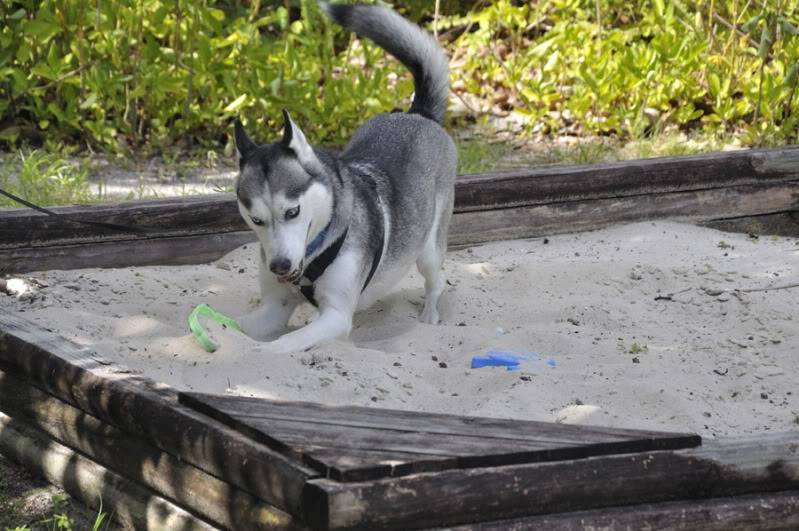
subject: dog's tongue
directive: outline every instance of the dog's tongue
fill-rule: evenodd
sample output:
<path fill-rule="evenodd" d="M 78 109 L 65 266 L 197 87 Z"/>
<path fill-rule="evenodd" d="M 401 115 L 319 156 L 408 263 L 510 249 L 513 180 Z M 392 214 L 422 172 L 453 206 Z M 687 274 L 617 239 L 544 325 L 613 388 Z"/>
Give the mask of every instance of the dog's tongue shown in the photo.
<path fill-rule="evenodd" d="M 279 279 L 285 282 L 291 282 L 299 278 L 299 276 L 296 271 L 287 275 L 281 276 L 279 276 Z"/>

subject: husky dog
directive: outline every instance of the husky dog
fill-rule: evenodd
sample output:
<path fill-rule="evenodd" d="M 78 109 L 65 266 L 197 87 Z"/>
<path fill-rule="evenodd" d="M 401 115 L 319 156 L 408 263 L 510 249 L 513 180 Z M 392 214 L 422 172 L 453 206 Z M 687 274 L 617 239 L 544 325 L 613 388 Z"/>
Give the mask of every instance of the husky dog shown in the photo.
<path fill-rule="evenodd" d="M 437 303 L 446 285 L 441 272 L 447 244 L 448 226 L 453 208 L 457 153 L 454 143 L 442 126 L 448 98 L 448 61 L 441 48 L 431 36 L 390 9 L 371 5 L 320 4 L 326 14 L 339 24 L 369 38 L 402 62 L 414 75 L 415 97 L 408 113 L 379 114 L 360 126 L 342 153 L 310 145 L 302 131 L 284 109 L 284 133 L 281 141 L 257 147 L 238 120 L 234 128 L 240 168 L 235 184 L 240 213 L 260 240 L 259 278 L 263 304 L 254 311 L 236 320 L 253 339 L 266 340 L 284 329 L 297 304 L 305 299 L 318 307 L 320 316 L 304 327 L 287 333 L 267 344 L 270 351 L 287 352 L 308 349 L 323 340 L 349 336 L 355 311 L 364 309 L 394 286 L 415 262 L 425 281 L 425 302 L 420 321 L 437 325 L 439 318 Z"/>

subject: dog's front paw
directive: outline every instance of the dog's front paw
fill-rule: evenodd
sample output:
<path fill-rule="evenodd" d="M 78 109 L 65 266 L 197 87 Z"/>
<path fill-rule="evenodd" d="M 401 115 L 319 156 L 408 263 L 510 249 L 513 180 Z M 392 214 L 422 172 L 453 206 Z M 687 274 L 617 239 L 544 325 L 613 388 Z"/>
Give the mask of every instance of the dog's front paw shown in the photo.
<path fill-rule="evenodd" d="M 424 310 L 421 314 L 419 318 L 420 322 L 427 324 L 436 325 L 440 322 L 439 314 L 436 308 L 425 306 Z"/>
<path fill-rule="evenodd" d="M 313 345 L 309 345 L 304 341 L 299 341 L 294 337 L 290 337 L 289 333 L 275 340 L 267 343 L 266 344 L 267 349 L 271 352 L 279 354 L 285 354 L 293 352 L 299 352 L 307 350 L 313 347 Z"/>

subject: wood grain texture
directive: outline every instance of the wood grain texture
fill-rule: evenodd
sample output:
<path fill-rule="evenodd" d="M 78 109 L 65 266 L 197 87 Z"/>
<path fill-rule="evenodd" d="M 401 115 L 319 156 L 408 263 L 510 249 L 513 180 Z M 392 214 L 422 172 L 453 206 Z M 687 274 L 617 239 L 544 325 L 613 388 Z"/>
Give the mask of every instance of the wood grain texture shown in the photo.
<path fill-rule="evenodd" d="M 182 507 L 188 507 L 218 526 L 231 529 L 289 530 L 300 528 L 290 515 L 199 469 L 60 400 L 35 388 L 22 379 L 13 377 L 0 371 L 0 411 L 13 418 L 15 423 L 42 431 L 58 442 L 78 452 L 111 471 L 150 489 L 156 494 L 172 500 Z"/>
<path fill-rule="evenodd" d="M 799 431 L 735 439 L 711 441 L 692 449 L 594 457 L 576 460 L 447 471 L 357 483 L 344 483 L 323 479 L 310 480 L 306 489 L 305 509 L 308 521 L 318 529 L 411 529 L 617 506 L 736 495 L 749 493 L 799 489 Z"/>
<path fill-rule="evenodd" d="M 792 235 L 798 231 L 793 221 L 799 208 L 799 185 L 798 184 L 755 185 L 698 191 L 634 196 L 623 198 L 588 200 L 504 209 L 455 213 L 450 226 L 449 246 L 459 247 L 500 240 L 537 237 L 562 233 L 595 230 L 616 224 L 650 220 L 667 219 L 704 224 L 723 229 L 748 231 L 750 226 L 772 213 L 781 214 L 782 224 L 767 223 L 769 234 Z M 151 265 L 178 265 L 208 263 L 240 246 L 254 241 L 255 236 L 249 231 L 138 240 L 105 241 L 76 245 L 62 245 L 0 249 L 0 263 L 7 272 L 18 273 L 39 270 L 97 267 L 121 267 Z"/>
<path fill-rule="evenodd" d="M 799 147 L 785 147 L 712 153 L 572 166 L 552 166 L 501 173 L 466 175 L 459 176 L 456 187 L 456 211 L 460 212 L 585 200 L 659 193 L 695 191 L 745 185 L 774 183 L 799 180 Z"/>
<path fill-rule="evenodd" d="M 730 497 L 637 505 L 588 511 L 580 511 L 551 515 L 483 523 L 478 523 L 446 528 L 435 528 L 439 531 L 591 531 L 649 531 L 657 529 L 678 529 L 682 531 L 774 531 L 799 529 L 799 490 Z"/>
<path fill-rule="evenodd" d="M 664 218 L 701 222 L 799 210 L 799 147 L 717 153 L 580 166 L 558 166 L 495 174 L 463 175 L 457 179 L 455 209 L 450 232 L 450 246 L 458 247 L 502 239 L 524 238 L 602 228 L 612 224 Z M 82 267 L 118 267 L 155 264 L 192 264 L 212 261 L 235 247 L 236 242 L 251 241 L 232 194 L 211 195 L 52 209 L 66 216 L 149 228 L 153 231 L 145 234 L 121 232 L 100 227 L 86 226 L 25 209 L 0 210 L 0 265 L 8 272 L 25 272 L 40 269 L 72 269 Z"/>
<path fill-rule="evenodd" d="M 453 215 L 449 236 L 449 246 L 461 246 L 482 242 L 535 237 L 562 233 L 595 230 L 615 224 L 664 219 L 696 223 L 704 221 L 744 217 L 799 209 L 799 185 L 782 183 L 771 185 L 750 185 L 698 191 L 651 194 L 617 198 L 570 201 L 542 205 L 483 211 L 457 213 Z"/>
<path fill-rule="evenodd" d="M 190 265 L 208 263 L 215 261 L 238 247 L 255 241 L 257 236 L 251 231 L 134 240 L 106 241 L 78 244 L 29 247 L 10 249 L 0 249 L 0 263 L 9 273 L 22 273 L 32 271 L 57 270 L 67 270 L 87 268 L 112 268 L 154 265 Z"/>
<path fill-rule="evenodd" d="M 110 240 L 115 241 L 207 234 L 248 230 L 239 213 L 232 193 L 206 195 L 63 207 L 54 207 L 50 209 L 62 216 L 54 217 L 29 209 L 0 210 L 0 248 L 33 247 L 57 244 L 64 245 Z M 68 218 L 128 225 L 157 230 L 153 233 L 130 233 L 72 222 Z"/>
<path fill-rule="evenodd" d="M 702 222 L 699 225 L 727 232 L 733 232 L 766 236 L 777 235 L 781 236 L 799 238 L 799 210 L 761 215 Z"/>
<path fill-rule="evenodd" d="M 134 482 L 116 474 L 53 440 L 37 430 L 32 429 L 0 412 L 0 453 L 46 479 L 52 484 L 59 486 L 72 496 L 91 507 L 99 509 L 100 505 L 109 513 L 113 508 L 113 522 L 125 529 L 179 529 L 183 531 L 220 531 L 218 527 L 212 525 Z"/>
<path fill-rule="evenodd" d="M 213 475 L 291 514 L 298 514 L 302 490 L 307 479 L 318 474 L 217 422 L 177 403 L 177 392 L 171 388 L 131 374 L 123 368 L 98 361 L 91 351 L 16 315 L 0 310 L 0 368 L 8 374 L 23 377 L 37 387 L 85 412 Z"/>
<path fill-rule="evenodd" d="M 355 481 L 452 468 L 488 467 L 521 463 L 584 458 L 588 456 L 681 448 L 698 445 L 702 441 L 698 435 L 555 424 L 551 423 L 483 418 L 347 406 L 332 406 L 310 403 L 276 401 L 256 398 L 210 395 L 198 393 L 180 393 L 180 401 L 287 455 L 316 467 L 324 476 L 341 481 Z"/>

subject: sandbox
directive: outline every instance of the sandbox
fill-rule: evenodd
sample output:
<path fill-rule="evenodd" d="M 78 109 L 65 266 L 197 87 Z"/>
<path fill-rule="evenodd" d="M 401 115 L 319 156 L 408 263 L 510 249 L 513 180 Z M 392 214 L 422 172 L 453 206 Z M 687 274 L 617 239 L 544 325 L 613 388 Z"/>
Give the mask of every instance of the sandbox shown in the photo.
<path fill-rule="evenodd" d="M 441 303 L 442 324 L 434 327 L 417 322 L 424 282 L 415 271 L 374 307 L 357 315 L 350 341 L 329 341 L 307 352 L 281 355 L 233 330 L 207 324 L 220 349 L 207 354 L 189 332 L 187 316 L 202 301 L 226 315 L 244 314 L 257 303 L 257 243 L 243 246 L 211 264 L 43 272 L 31 275 L 41 286 L 22 300 L 0 297 L 0 305 L 95 351 L 99 356 L 180 390 L 465 415 L 592 424 L 626 428 L 688 430 L 707 436 L 750 433 L 795 428 L 799 409 L 799 361 L 790 345 L 799 345 L 799 316 L 795 300 L 799 282 L 799 240 L 785 237 L 752 237 L 670 222 L 645 222 L 585 233 L 486 244 L 450 253 L 445 268 L 450 283 Z M 499 353 L 530 357 L 512 370 L 502 367 L 470 368 L 473 357 Z M 291 320 L 294 327 L 314 317 L 313 309 L 307 303 Z"/>
<path fill-rule="evenodd" d="M 0 450 L 95 506 L 113 507 L 120 521 L 133 527 L 199 529 L 536 529 L 679 527 L 710 529 L 788 529 L 799 525 L 799 432 L 797 428 L 795 298 L 799 249 L 796 194 L 798 149 L 784 148 L 459 177 L 446 271 L 450 283 L 440 303 L 442 323 L 434 327 L 417 322 L 424 289 L 415 271 L 371 309 L 356 315 L 350 340 L 326 342 L 307 352 L 278 355 L 232 329 L 208 324 L 220 349 L 208 354 L 190 334 L 186 317 L 199 302 L 234 317 L 257 305 L 256 248 L 230 197 L 224 195 L 57 209 L 52 217 L 26 211 L 7 211 L 0 214 L 0 263 L 7 275 L 0 292 Z M 516 366 L 475 366 L 474 359 L 518 357 Z M 291 318 L 297 327 L 315 315 L 307 305 Z"/>

